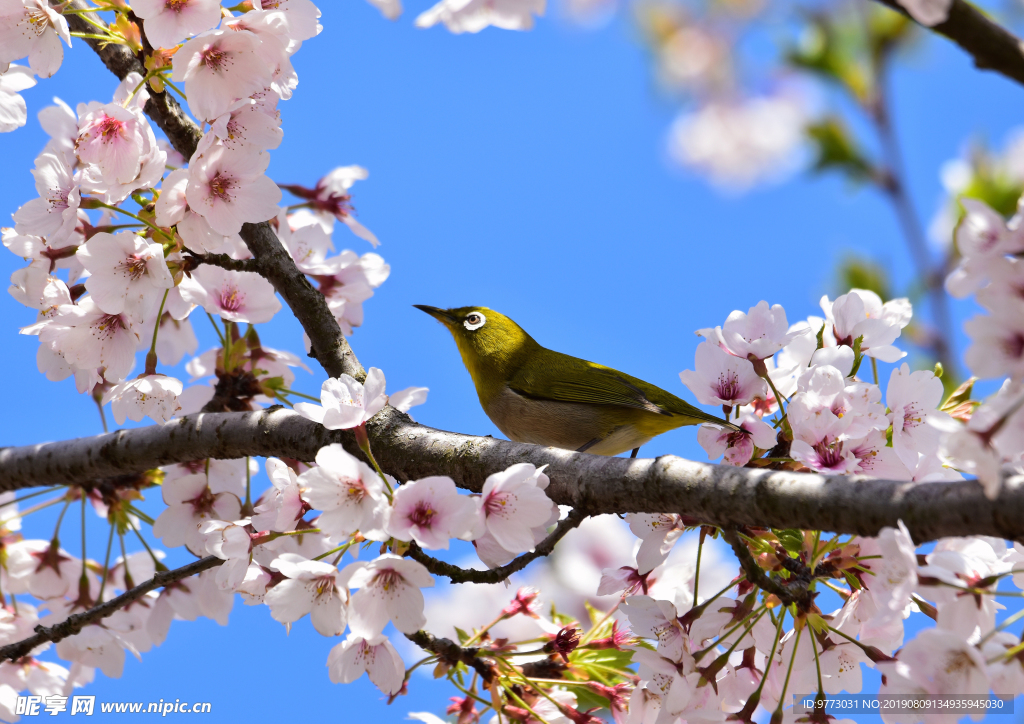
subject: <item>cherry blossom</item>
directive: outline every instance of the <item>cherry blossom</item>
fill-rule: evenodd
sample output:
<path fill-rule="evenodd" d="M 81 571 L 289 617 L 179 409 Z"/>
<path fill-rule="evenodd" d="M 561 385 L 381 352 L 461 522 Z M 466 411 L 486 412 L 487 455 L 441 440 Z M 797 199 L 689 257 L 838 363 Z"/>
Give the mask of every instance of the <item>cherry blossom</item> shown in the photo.
<path fill-rule="evenodd" d="M 215 27 L 221 19 L 221 6 L 219 0 L 177 0 L 171 3 L 164 0 L 135 0 L 132 7 L 135 13 L 145 21 L 146 36 L 154 47 L 171 48 L 189 36 L 198 35 Z"/>
<path fill-rule="evenodd" d="M 206 540 L 200 529 L 207 520 L 233 521 L 239 518 L 241 506 L 238 496 L 228 492 L 215 492 L 212 485 L 208 485 L 207 475 L 198 473 L 169 480 L 165 479 L 162 489 L 163 500 L 169 507 L 162 512 L 153 525 L 153 535 L 162 539 L 165 546 L 174 547 L 185 544 L 192 552 L 206 551 Z"/>
<path fill-rule="evenodd" d="M 271 81 L 271 70 L 261 55 L 262 44 L 256 35 L 247 30 L 231 31 L 221 29 L 203 34 L 185 43 L 174 55 L 172 79 L 176 82 L 184 82 L 189 107 L 195 117 L 201 120 L 212 121 L 226 112 L 234 102 L 266 87 Z"/>
<path fill-rule="evenodd" d="M 953 0 L 899 0 L 899 2 L 914 19 L 925 26 L 935 26 L 947 20 Z"/>
<path fill-rule="evenodd" d="M 95 165 L 100 180 L 106 185 L 128 183 L 137 177 L 141 169 L 143 156 L 150 150 L 150 143 L 145 132 L 148 124 L 140 111 L 123 107 L 120 103 L 109 103 L 90 108 L 84 107 L 79 109 L 79 134 L 75 143 L 76 154 L 83 163 Z"/>
<path fill-rule="evenodd" d="M 299 42 L 313 38 L 323 30 L 319 20 L 321 12 L 311 0 L 254 0 L 254 6 L 258 9 L 264 11 L 276 11 L 281 14 L 288 29 L 288 36 Z M 289 52 L 294 53 L 299 46 L 289 47 Z"/>
<path fill-rule="evenodd" d="M 294 407 L 295 411 L 307 418 L 319 423 L 328 429 L 349 429 L 363 424 L 383 408 L 387 403 L 384 374 L 380 369 L 373 367 L 367 373 L 365 383 L 361 383 L 345 373 L 338 378 L 328 378 L 321 386 L 321 407 L 311 403 L 296 403 Z"/>
<path fill-rule="evenodd" d="M 396 409 L 407 413 L 410 408 L 426 403 L 429 389 L 425 387 L 410 387 L 388 395 L 388 404 Z"/>
<path fill-rule="evenodd" d="M 452 479 L 446 476 L 431 476 L 403 484 L 394 494 L 392 505 L 387 514 L 386 531 L 398 540 L 413 540 L 426 549 L 448 549 L 450 538 L 472 539 L 482 532 L 483 522 L 479 518 L 480 505 L 477 499 L 460 495 Z M 543 520 L 547 518 L 550 512 L 549 506 L 544 512 Z M 533 545 L 531 537 L 527 549 Z"/>
<path fill-rule="evenodd" d="M 213 145 L 190 163 L 189 179 L 185 194 L 190 210 L 203 216 L 213 230 L 225 236 L 238 233 L 244 223 L 264 221 L 278 215 L 277 203 L 281 200 L 281 191 L 264 173 L 269 162 L 269 154 L 249 148 L 231 148 L 221 145 Z"/>
<path fill-rule="evenodd" d="M 544 492 L 549 483 L 548 477 L 531 463 L 521 463 L 512 466 L 502 472 L 488 476 L 481 492 L 479 512 L 483 529 L 490 533 L 502 548 L 511 553 L 523 553 L 533 549 L 535 542 L 531 529 L 546 524 L 552 515 L 552 508 L 558 509 Z M 398 492 L 395 498 L 395 511 L 398 506 Z"/>
<path fill-rule="evenodd" d="M 715 425 L 703 424 L 698 431 L 698 442 L 707 453 L 709 458 L 713 460 L 724 454 L 724 464 L 743 466 L 750 461 L 755 447 L 765 450 L 773 448 L 776 441 L 776 430 L 756 416 L 748 413 L 735 421 L 747 433 L 724 429 Z"/>
<path fill-rule="evenodd" d="M 36 82 L 31 73 L 28 69 L 17 65 L 12 65 L 0 75 L 0 133 L 12 131 L 25 125 L 27 118 L 27 108 L 24 100 L 19 92 L 35 86 Z"/>
<path fill-rule="evenodd" d="M 184 277 L 179 286 L 183 301 L 204 307 L 206 311 L 220 316 L 227 321 L 257 323 L 268 322 L 281 308 L 281 302 L 276 296 L 272 285 L 260 275 L 252 272 L 237 272 L 209 265 L 205 265 L 192 272 L 191 277 Z"/>
<path fill-rule="evenodd" d="M 287 578 L 266 592 L 264 600 L 269 607 L 273 618 L 280 622 L 289 624 L 308 614 L 315 629 L 324 636 L 335 636 L 343 633 L 348 617 L 348 594 L 341 580 L 343 575 L 332 565 L 320 561 L 306 560 L 297 554 L 285 553 L 274 560 L 272 566 Z"/>
<path fill-rule="evenodd" d="M 685 530 L 681 517 L 677 514 L 640 514 L 630 513 L 625 516 L 631 532 L 643 541 L 636 555 L 637 567 L 639 574 L 646 574 L 666 561 L 674 545 Z"/>
<path fill-rule="evenodd" d="M 942 383 L 932 372 L 924 370 L 910 372 L 909 366 L 905 363 L 899 368 L 892 371 L 887 389 L 887 406 L 891 411 L 889 415 L 892 422 L 892 445 L 902 461 L 909 467 L 917 467 L 919 456 L 932 456 L 939 450 L 940 430 L 930 418 L 943 418 L 947 415 L 936 409 L 941 401 L 943 393 Z"/>
<path fill-rule="evenodd" d="M 299 197 L 309 200 L 315 217 L 328 233 L 333 231 L 335 219 L 342 221 L 358 236 L 369 242 L 375 247 L 380 244 L 375 235 L 354 218 L 349 190 L 356 181 L 368 178 L 368 171 L 363 167 L 352 165 L 334 169 L 318 181 L 314 190 L 292 184 L 283 187 Z"/>
<path fill-rule="evenodd" d="M 125 314 L 110 314 L 102 311 L 92 298 L 85 298 L 76 304 L 59 306 L 58 312 L 40 333 L 40 342 L 75 368 L 89 370 L 104 367 L 103 375 L 108 381 L 118 382 L 124 379 L 131 369 L 140 340 L 132 318 Z"/>
<path fill-rule="evenodd" d="M 693 393 L 702 404 L 732 406 L 748 404 L 756 398 L 765 396 L 767 389 L 766 382 L 757 375 L 751 362 L 731 355 L 712 342 L 706 341 L 698 345 L 695 355 L 695 363 L 696 371 L 687 370 L 680 373 L 680 379 Z"/>
<path fill-rule="evenodd" d="M 78 223 L 78 210 L 81 200 L 80 190 L 65 159 L 51 153 L 44 153 L 37 157 L 33 173 L 36 189 L 41 197 L 30 201 L 18 209 L 14 216 L 17 233 L 46 237 L 49 245 L 58 248 L 68 241 Z"/>
<path fill-rule="evenodd" d="M 394 20 L 400 16 L 403 10 L 401 0 L 369 0 L 369 2 L 380 10 L 384 17 L 390 20 Z"/>
<path fill-rule="evenodd" d="M 678 619 L 678 614 L 671 601 L 657 600 L 647 595 L 635 595 L 627 597 L 621 606 L 629 621 L 633 632 L 636 636 L 657 640 L 657 653 L 672 661 L 681 662 L 690 653 L 690 641 Z"/>
<path fill-rule="evenodd" d="M 868 290 L 854 289 L 830 302 L 827 295 L 821 298 L 821 306 L 826 316 L 826 329 L 830 343 L 852 347 L 857 338 L 863 338 L 860 349 L 864 355 L 886 362 L 894 362 L 907 355 L 892 344 L 909 322 L 912 314 L 911 304 L 906 298 L 900 298 L 883 303 L 877 294 Z"/>
<path fill-rule="evenodd" d="M 401 633 L 412 633 L 421 628 L 426 621 L 423 611 L 424 600 L 420 588 L 434 586 L 434 580 L 427 569 L 420 563 L 391 554 L 384 554 L 373 561 L 351 563 L 340 572 L 339 582 L 347 587 L 360 589 L 351 598 L 349 625 L 353 633 L 371 640 L 381 633 L 389 620 Z"/>
<path fill-rule="evenodd" d="M 240 521 L 241 524 L 218 520 L 207 520 L 200 528 L 200 532 L 205 538 L 205 550 L 209 554 L 226 561 L 216 569 L 216 582 L 221 589 L 233 591 L 239 587 L 245 578 L 249 567 L 252 540 L 244 525 L 246 521 Z"/>
<path fill-rule="evenodd" d="M 351 632 L 344 642 L 337 644 L 330 652 L 327 663 L 330 680 L 334 683 L 351 683 L 366 673 L 372 682 L 383 692 L 390 695 L 398 693 L 404 683 L 405 667 L 400 656 L 388 639 L 382 635 L 368 639 Z"/>
<path fill-rule="evenodd" d="M 980 696 L 988 695 L 989 685 L 985 663 L 979 650 L 955 634 L 938 628 L 930 628 L 922 631 L 899 652 L 896 661 L 877 663 L 877 668 L 885 675 L 886 680 L 879 692 L 879 696 L 910 694 L 926 694 L 946 696 L 953 694 Z"/>
<path fill-rule="evenodd" d="M 959 200 L 966 213 L 956 230 L 955 237 L 957 248 L 961 256 L 958 267 L 947 277 L 945 284 L 947 291 L 956 298 L 964 298 L 979 290 L 987 283 L 1006 255 L 1015 253 L 1024 249 L 1024 228 L 1009 228 L 1004 218 L 982 201 L 966 197 Z"/>
<path fill-rule="evenodd" d="M 984 377 L 999 377 L 1007 375 L 1016 380 L 1024 379 L 1024 324 L 1014 310 L 1002 308 L 990 315 L 978 315 L 965 322 L 964 328 L 972 342 L 965 355 L 965 362 L 975 374 Z"/>
<path fill-rule="evenodd" d="M 240 100 L 230 107 L 226 113 L 215 120 L 211 125 L 211 131 L 224 146 L 231 149 L 246 151 L 248 146 L 257 151 L 273 150 L 279 146 L 283 137 L 283 132 L 280 127 L 281 121 L 278 113 L 265 113 L 250 97 Z"/>
<path fill-rule="evenodd" d="M 478 32 L 489 26 L 512 30 L 530 30 L 534 23 L 534 16 L 544 16 L 546 0 L 443 0 L 436 5 L 419 15 L 416 20 L 417 27 L 430 27 L 442 22 L 452 33 Z"/>
<path fill-rule="evenodd" d="M 71 38 L 67 22 L 60 13 L 50 7 L 45 0 L 0 0 L 0 66 L 27 56 L 32 73 L 47 79 L 58 70 L 63 60 L 62 39 L 70 48 Z"/>
<path fill-rule="evenodd" d="M 753 360 L 763 360 L 769 358 L 801 334 L 808 334 L 811 330 L 801 327 L 789 328 L 784 308 L 780 305 L 774 305 L 770 307 L 766 301 L 762 301 L 745 313 L 737 310 L 730 313 L 724 325 L 713 330 L 702 330 L 697 333 L 711 341 L 719 343 L 731 354 Z"/>
<path fill-rule="evenodd" d="M 162 245 L 151 243 L 130 231 L 122 231 L 114 234 L 98 233 L 78 249 L 77 255 L 90 275 L 86 282 L 86 287 L 99 307 L 109 314 L 119 314 L 127 310 L 134 313 L 142 311 L 144 302 L 154 303 L 159 298 L 160 290 L 169 289 L 175 285 L 166 264 Z"/>
<path fill-rule="evenodd" d="M 122 382 L 112 387 L 103 395 L 101 405 L 112 401 L 111 410 L 118 425 L 123 425 L 126 418 L 138 422 L 147 416 L 159 423 L 168 422 L 181 408 L 177 401 L 183 390 L 183 383 L 178 379 L 160 374 L 153 374 Z"/>
<path fill-rule="evenodd" d="M 58 541 L 20 540 L 5 546 L 7 557 L 5 564 L 7 575 L 7 588 L 10 593 L 28 593 L 40 599 L 54 599 L 64 596 L 75 585 L 82 570 L 82 563 L 59 546 Z"/>
<path fill-rule="evenodd" d="M 294 470 L 278 458 L 266 458 L 266 473 L 274 486 L 259 500 L 251 521 L 254 528 L 258 531 L 270 530 L 282 532 L 294 530 L 296 525 L 308 508 L 301 497 L 302 490 L 299 479 Z"/>
<path fill-rule="evenodd" d="M 384 532 L 384 519 L 388 504 L 381 479 L 370 467 L 345 451 L 339 443 L 320 448 L 316 456 L 317 466 L 299 475 L 303 498 L 314 508 L 323 511 L 317 525 L 335 540 L 344 540 L 358 529 L 363 536 L 372 540 L 386 540 L 389 535 Z"/>

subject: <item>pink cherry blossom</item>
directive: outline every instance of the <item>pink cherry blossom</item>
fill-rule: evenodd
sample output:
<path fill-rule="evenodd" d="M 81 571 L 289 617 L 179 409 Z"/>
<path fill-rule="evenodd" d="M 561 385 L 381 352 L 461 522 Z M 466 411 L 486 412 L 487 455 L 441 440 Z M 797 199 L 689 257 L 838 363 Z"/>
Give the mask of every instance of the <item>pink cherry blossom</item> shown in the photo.
<path fill-rule="evenodd" d="M 344 586 L 360 589 L 352 596 L 350 610 L 350 626 L 353 633 L 368 639 L 379 636 L 389 619 L 401 633 L 412 633 L 421 628 L 427 621 L 423 613 L 424 600 L 420 588 L 432 587 L 435 581 L 427 569 L 420 563 L 391 554 L 384 554 L 373 561 L 351 563 L 342 570 L 339 578 Z"/>
<path fill-rule="evenodd" d="M 321 12 L 311 0 L 254 0 L 254 5 L 257 9 L 265 11 L 279 11 L 282 15 L 288 30 L 289 37 L 300 42 L 316 36 L 323 30 L 319 20 Z M 297 48 L 289 48 L 289 52 L 294 53 Z"/>
<path fill-rule="evenodd" d="M 139 110 L 126 108 L 118 103 L 109 103 L 88 109 L 85 113 L 79 113 L 79 134 L 75 143 L 75 150 L 80 160 L 86 164 L 94 164 L 98 171 L 98 176 L 104 184 L 128 183 L 137 177 L 141 169 L 143 155 L 150 149 L 145 130 L 148 122 Z"/>
<path fill-rule="evenodd" d="M 184 301 L 201 306 L 207 311 L 220 316 L 227 321 L 257 323 L 268 322 L 281 307 L 281 302 L 276 296 L 272 284 L 254 272 L 237 272 L 209 265 L 205 265 L 192 272 L 191 278 L 184 277 L 179 286 Z"/>
<path fill-rule="evenodd" d="M 45 0 L 0 0 L 0 66 L 27 56 L 32 73 L 47 79 L 58 70 L 63 60 L 62 39 L 70 48 L 71 40 L 68 24 L 61 14 L 50 7 Z"/>
<path fill-rule="evenodd" d="M 104 394 L 101 404 L 112 403 L 111 410 L 118 425 L 123 425 L 126 418 L 138 422 L 147 416 L 159 423 L 167 422 L 177 412 L 181 409 L 177 399 L 182 394 L 183 384 L 179 379 L 158 374 L 153 374 L 122 382 L 112 387 Z"/>
<path fill-rule="evenodd" d="M 965 360 L 972 372 L 981 377 L 1000 377 L 1006 375 L 1015 380 L 1024 379 L 1024 323 L 1014 310 L 1003 308 L 990 315 L 979 315 L 972 318 L 964 324 L 964 328 L 972 343 L 965 354 Z"/>
<path fill-rule="evenodd" d="M 394 493 L 393 502 L 386 519 L 386 529 L 395 539 L 406 541 L 413 540 L 426 549 L 448 549 L 450 538 L 472 539 L 481 533 L 480 506 L 478 499 L 459 494 L 453 480 L 446 476 L 432 476 L 405 483 Z M 548 506 L 542 520 L 547 518 L 550 511 Z M 532 537 L 527 549 L 532 546 Z"/>
<path fill-rule="evenodd" d="M 256 507 L 251 521 L 254 528 L 258 531 L 269 530 L 283 532 L 294 530 L 297 522 L 308 509 L 301 497 L 300 481 L 294 470 L 278 458 L 266 458 L 266 473 L 274 486 L 262 496 Z"/>
<path fill-rule="evenodd" d="M 545 493 L 549 480 L 542 470 L 529 463 L 521 463 L 512 466 L 502 472 L 489 475 L 482 489 L 479 508 L 482 528 L 489 532 L 501 547 L 512 553 L 523 553 L 533 549 L 535 544 L 531 529 L 546 523 L 551 517 L 554 504 Z M 397 510 L 398 493 L 396 493 L 395 509 Z"/>
<path fill-rule="evenodd" d="M 636 555 L 638 573 L 643 574 L 648 573 L 666 561 L 674 545 L 685 530 L 681 517 L 677 514 L 639 514 L 631 513 L 626 515 L 626 520 L 632 533 L 643 541 Z"/>
<path fill-rule="evenodd" d="M 52 599 L 62 597 L 75 585 L 82 570 L 82 563 L 58 545 L 60 543 L 40 540 L 22 540 L 5 545 L 7 557 L 5 564 L 7 575 L 8 589 L 9 593 L 29 593 L 39 599 Z"/>
<path fill-rule="evenodd" d="M 334 540 L 344 540 L 358 530 L 363 536 L 372 540 L 386 540 L 389 536 L 384 530 L 384 520 L 388 504 L 381 479 L 370 467 L 345 451 L 339 443 L 320 448 L 316 456 L 317 466 L 299 475 L 303 497 L 313 508 L 323 511 L 317 525 Z"/>
<path fill-rule="evenodd" d="M 236 234 L 246 222 L 261 222 L 272 218 L 278 214 L 277 204 L 281 198 L 281 191 L 264 173 L 269 162 L 269 154 L 250 148 L 231 149 L 222 145 L 214 145 L 191 161 L 186 197 L 190 209 L 204 217 L 213 230 L 223 235 Z"/>
<path fill-rule="evenodd" d="M 896 661 L 879 662 L 876 666 L 887 678 L 879 692 L 880 697 L 907 694 L 984 696 L 988 694 L 989 686 L 985 663 L 980 651 L 974 646 L 955 634 L 938 628 L 931 628 L 920 631 L 898 654 Z"/>
<path fill-rule="evenodd" d="M 724 454 L 723 462 L 727 464 L 741 466 L 750 461 L 755 447 L 765 450 L 774 448 L 776 440 L 776 431 L 769 425 L 753 414 L 748 413 L 735 421 L 746 433 L 724 429 L 718 426 L 707 424 L 701 425 L 698 431 L 698 442 L 707 453 L 710 459 L 713 460 Z"/>
<path fill-rule="evenodd" d="M 211 125 L 211 131 L 224 146 L 231 149 L 246 150 L 247 146 L 258 151 L 273 150 L 279 146 L 283 137 L 280 115 L 276 111 L 272 113 L 265 113 L 256 102 L 250 98 L 244 98 L 232 105 L 225 114 L 216 119 Z"/>
<path fill-rule="evenodd" d="M 68 364 L 80 369 L 104 368 L 103 376 L 109 381 L 118 382 L 124 379 L 131 369 L 140 340 L 132 318 L 125 314 L 109 314 L 102 311 L 92 299 L 86 297 L 76 304 L 60 306 L 57 314 L 40 333 L 41 343 L 64 359 Z"/>
<path fill-rule="evenodd" d="M 746 404 L 758 397 L 764 397 L 768 389 L 764 380 L 758 377 L 751 362 L 731 355 L 712 342 L 706 341 L 698 345 L 695 355 L 695 363 L 696 371 L 687 370 L 680 373 L 680 379 L 693 393 L 702 404 L 734 406 Z"/>
<path fill-rule="evenodd" d="M 164 290 L 172 288 L 174 283 L 166 263 L 162 245 L 151 243 L 131 231 L 122 231 L 115 234 L 97 233 L 85 244 L 79 248 L 77 254 L 86 270 L 91 273 L 85 285 L 98 307 L 110 314 L 118 314 L 127 310 L 134 313 L 145 309 L 145 304 L 158 304 Z"/>
<path fill-rule="evenodd" d="M 27 108 L 24 100 L 18 92 L 33 87 L 36 83 L 31 72 L 26 68 L 16 65 L 12 65 L 0 75 L 0 133 L 12 131 L 25 125 L 27 118 Z"/>
<path fill-rule="evenodd" d="M 365 672 L 373 683 L 385 694 L 393 695 L 398 693 L 404 683 L 405 667 L 401 657 L 387 638 L 383 635 L 368 639 L 351 632 L 344 642 L 337 644 L 330 652 L 327 663 L 330 680 L 334 683 L 350 683 L 358 678 Z"/>
<path fill-rule="evenodd" d="M 296 403 L 294 407 L 295 411 L 307 418 L 319 423 L 328 429 L 349 429 L 362 424 L 371 418 L 387 404 L 387 397 L 385 393 L 385 377 L 381 370 L 374 367 L 367 372 L 365 382 L 361 383 L 344 373 L 338 378 L 329 378 L 322 384 L 321 395 L 321 407 L 311 403 Z"/>
<path fill-rule="evenodd" d="M 72 235 L 78 223 L 78 210 L 81 199 L 79 187 L 73 178 L 72 171 L 64 158 L 51 153 L 44 153 L 37 157 L 34 172 L 36 190 L 40 197 L 25 204 L 14 214 L 17 233 L 47 237 L 49 246 L 60 247 Z"/>
<path fill-rule="evenodd" d="M 682 661 L 685 655 L 690 653 L 690 641 L 679 621 L 675 607 L 670 601 L 656 600 L 646 595 L 636 595 L 627 597 L 621 607 L 628 618 L 633 632 L 636 636 L 657 640 L 657 653 L 673 661 Z"/>
<path fill-rule="evenodd" d="M 416 20 L 417 27 L 426 28 L 442 22 L 451 33 L 475 33 L 491 26 L 512 30 L 530 30 L 534 24 L 534 16 L 543 16 L 545 11 L 545 0 L 443 0 L 419 15 Z"/>
<path fill-rule="evenodd" d="M 271 616 L 277 621 L 289 624 L 308 614 L 315 629 L 324 636 L 337 636 L 344 631 L 348 617 L 348 593 L 341 581 L 342 574 L 333 566 L 324 562 L 307 560 L 296 554 L 283 553 L 271 565 L 287 578 L 266 592 L 264 599 L 271 611 Z"/>
<path fill-rule="evenodd" d="M 222 29 L 204 34 L 186 42 L 174 55 L 172 79 L 176 82 L 184 82 L 190 110 L 197 119 L 211 121 L 224 114 L 237 99 L 244 98 L 270 84 L 272 70 L 261 55 L 262 44 L 256 35 L 246 30 L 232 31 Z"/>
<path fill-rule="evenodd" d="M 219 0 L 175 0 L 171 2 L 164 0 L 137 0 L 131 5 L 135 13 L 145 21 L 146 36 L 155 48 L 171 48 L 190 36 L 197 35 L 215 27 L 221 19 L 221 6 Z"/>
<path fill-rule="evenodd" d="M 702 335 L 713 341 L 719 342 L 732 354 L 743 358 L 762 360 L 769 358 L 799 335 L 810 333 L 809 329 L 789 327 L 784 308 L 780 305 L 774 305 L 770 307 L 766 301 L 762 301 L 745 313 L 737 310 L 730 313 L 724 325 L 713 330 L 715 339 L 707 334 Z"/>
<path fill-rule="evenodd" d="M 315 190 L 293 185 L 283 187 L 292 193 L 310 201 L 315 216 L 327 232 L 333 231 L 335 219 L 342 221 L 358 236 L 369 242 L 375 247 L 380 244 L 375 235 L 367 229 L 354 218 L 349 190 L 356 181 L 368 179 L 368 171 L 363 167 L 353 165 L 336 168 L 318 181 Z"/>

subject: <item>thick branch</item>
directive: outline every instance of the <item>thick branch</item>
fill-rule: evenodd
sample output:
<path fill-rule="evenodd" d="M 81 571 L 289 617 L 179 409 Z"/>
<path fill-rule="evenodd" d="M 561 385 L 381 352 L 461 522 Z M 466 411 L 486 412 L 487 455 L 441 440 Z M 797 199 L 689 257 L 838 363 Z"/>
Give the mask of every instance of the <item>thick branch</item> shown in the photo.
<path fill-rule="evenodd" d="M 414 423 L 393 408 L 386 408 L 367 425 L 374 453 L 382 468 L 403 481 L 433 475 L 449 475 L 462 488 L 479 493 L 487 476 L 522 461 L 545 466 L 551 481 L 546 493 L 557 503 L 571 506 L 586 515 L 634 512 L 677 512 L 725 529 L 746 526 L 822 530 L 871 536 L 902 519 L 918 543 L 948 536 L 986 535 L 1024 541 L 1024 476 L 1007 474 L 999 497 L 989 501 L 976 481 L 916 483 L 704 464 L 667 456 L 653 460 L 604 457 L 437 430 Z M 337 441 L 358 455 L 353 435 L 344 431 L 329 431 L 289 410 L 274 408 L 257 412 L 196 414 L 168 423 L 73 440 L 0 450 L 0 491 L 40 485 L 71 484 L 205 457 L 282 456 L 312 461 L 320 447 Z"/>
<path fill-rule="evenodd" d="M 451 640 L 444 638 L 438 638 L 427 632 L 421 630 L 410 634 L 405 634 L 408 639 L 425 650 L 438 655 L 441 660 L 452 666 L 461 662 L 477 671 L 486 684 L 490 682 L 495 673 L 493 665 L 478 656 L 480 648 L 463 648 Z"/>
<path fill-rule="evenodd" d="M 575 509 L 560 521 L 553 531 L 530 552 L 520 555 L 507 564 L 493 569 L 486 570 L 464 569 L 432 557 L 425 553 L 416 543 L 412 542 L 406 555 L 422 564 L 433 574 L 448 577 L 452 583 L 478 583 L 493 584 L 505 580 L 511 575 L 521 570 L 538 557 L 550 555 L 557 543 L 571 530 L 577 527 L 586 516 Z"/>
<path fill-rule="evenodd" d="M 210 556 L 173 570 L 156 573 L 153 578 L 98 606 L 78 614 L 73 614 L 62 622 L 48 628 L 41 625 L 36 626 L 34 635 L 18 642 L 0 647 L 0 661 L 14 661 L 30 654 L 32 650 L 42 644 L 49 642 L 55 643 L 78 633 L 87 625 L 95 623 L 109 616 L 152 591 L 222 564 L 222 559 Z"/>
<path fill-rule="evenodd" d="M 976 68 L 996 71 L 1024 86 L 1024 49 L 1019 38 L 995 22 L 964 0 L 953 0 L 947 20 L 929 29 L 950 39 L 973 57 Z M 883 4 L 909 17 L 909 14 L 897 0 L 876 0 Z"/>

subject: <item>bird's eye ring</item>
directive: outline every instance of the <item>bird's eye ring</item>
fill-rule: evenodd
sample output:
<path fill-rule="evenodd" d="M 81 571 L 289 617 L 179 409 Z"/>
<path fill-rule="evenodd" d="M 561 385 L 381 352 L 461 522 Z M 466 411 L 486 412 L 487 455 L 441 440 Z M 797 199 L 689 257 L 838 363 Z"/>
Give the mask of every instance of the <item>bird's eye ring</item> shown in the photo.
<path fill-rule="evenodd" d="M 483 326 L 486 322 L 486 318 L 482 313 L 474 312 L 466 316 L 464 323 L 464 325 L 468 330 L 473 331 Z"/>

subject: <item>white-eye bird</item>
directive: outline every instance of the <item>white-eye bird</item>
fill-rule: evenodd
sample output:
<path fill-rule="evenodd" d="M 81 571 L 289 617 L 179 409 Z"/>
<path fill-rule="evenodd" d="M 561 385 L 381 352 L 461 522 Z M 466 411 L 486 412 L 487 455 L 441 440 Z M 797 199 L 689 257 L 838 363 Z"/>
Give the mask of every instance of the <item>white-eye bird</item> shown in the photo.
<path fill-rule="evenodd" d="M 735 425 L 700 410 L 661 388 L 616 370 L 542 347 L 510 318 L 485 307 L 441 308 L 413 305 L 443 323 L 453 335 L 463 361 L 472 378 L 485 413 L 510 440 L 603 455 L 616 455 L 631 449 L 634 458 L 640 446 L 657 435 L 682 426 L 707 422 L 738 430 Z"/>

